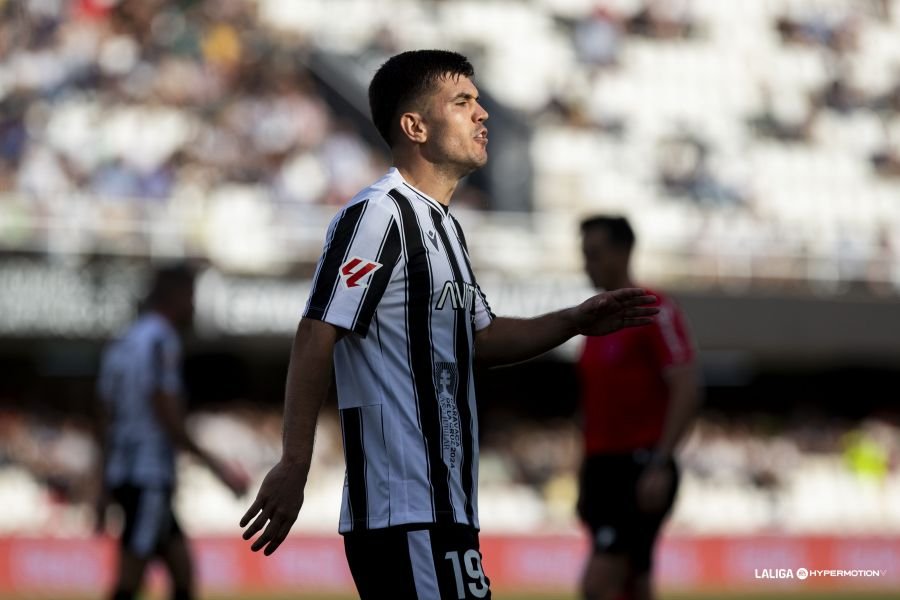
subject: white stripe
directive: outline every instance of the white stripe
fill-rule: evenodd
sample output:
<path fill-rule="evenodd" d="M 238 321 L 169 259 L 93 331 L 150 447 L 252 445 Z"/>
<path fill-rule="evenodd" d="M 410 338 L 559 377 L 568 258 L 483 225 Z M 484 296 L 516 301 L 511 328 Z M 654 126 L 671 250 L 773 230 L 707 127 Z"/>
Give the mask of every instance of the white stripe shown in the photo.
<path fill-rule="evenodd" d="M 140 496 L 134 530 L 131 540 L 130 548 L 136 554 L 142 557 L 149 556 L 155 548 L 167 515 L 167 508 L 166 495 L 162 490 L 153 489 L 143 491 Z"/>
<path fill-rule="evenodd" d="M 429 600 L 441 598 L 434 562 L 430 538 L 430 532 L 426 530 L 408 531 L 408 545 L 417 597 L 422 600 Z"/>

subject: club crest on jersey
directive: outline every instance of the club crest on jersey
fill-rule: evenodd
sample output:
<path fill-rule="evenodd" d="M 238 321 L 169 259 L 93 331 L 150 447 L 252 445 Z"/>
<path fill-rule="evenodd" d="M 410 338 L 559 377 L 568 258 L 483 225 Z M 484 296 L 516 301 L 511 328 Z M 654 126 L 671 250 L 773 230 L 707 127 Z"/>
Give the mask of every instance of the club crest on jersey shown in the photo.
<path fill-rule="evenodd" d="M 368 287 L 368 277 L 377 270 L 382 267 L 382 264 L 354 256 L 345 262 L 340 268 L 340 274 L 345 288 Z"/>

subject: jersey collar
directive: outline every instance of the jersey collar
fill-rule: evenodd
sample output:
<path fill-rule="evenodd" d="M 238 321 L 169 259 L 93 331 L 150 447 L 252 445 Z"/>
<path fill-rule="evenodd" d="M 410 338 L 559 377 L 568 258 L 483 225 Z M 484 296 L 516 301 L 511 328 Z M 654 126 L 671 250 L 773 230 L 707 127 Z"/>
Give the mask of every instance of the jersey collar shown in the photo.
<path fill-rule="evenodd" d="M 392 170 L 400 180 L 405 188 L 413 192 L 418 197 L 440 211 L 444 215 L 449 214 L 449 207 L 442 204 L 433 198 L 417 189 L 406 181 L 395 167 L 392 167 Z"/>

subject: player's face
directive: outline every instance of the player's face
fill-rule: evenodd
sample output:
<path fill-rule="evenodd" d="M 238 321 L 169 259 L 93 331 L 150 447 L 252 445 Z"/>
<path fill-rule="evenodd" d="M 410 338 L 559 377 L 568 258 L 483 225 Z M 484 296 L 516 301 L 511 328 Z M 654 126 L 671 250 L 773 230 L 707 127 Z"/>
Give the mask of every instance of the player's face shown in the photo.
<path fill-rule="evenodd" d="M 598 288 L 607 289 L 613 288 L 627 275 L 628 263 L 628 251 L 612 243 L 607 232 L 602 229 L 596 228 L 588 231 L 583 235 L 582 244 L 582 251 L 584 259 L 585 269 L 594 286 Z"/>
<path fill-rule="evenodd" d="M 460 76 L 448 76 L 441 79 L 437 89 L 427 101 L 427 107 L 424 113 L 424 122 L 427 128 L 427 137 L 423 150 L 425 155 L 431 162 L 445 166 L 453 166 L 463 176 L 484 165 L 487 160 L 487 129 L 483 123 L 488 119 L 488 114 L 478 102 L 478 90 L 468 77 Z"/>

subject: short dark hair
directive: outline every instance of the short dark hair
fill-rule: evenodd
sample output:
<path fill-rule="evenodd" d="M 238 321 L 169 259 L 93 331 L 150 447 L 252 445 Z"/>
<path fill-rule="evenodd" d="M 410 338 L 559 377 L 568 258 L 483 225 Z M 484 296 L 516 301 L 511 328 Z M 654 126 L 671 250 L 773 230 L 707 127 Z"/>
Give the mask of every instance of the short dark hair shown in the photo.
<path fill-rule="evenodd" d="M 151 285 L 144 304 L 149 307 L 155 307 L 166 302 L 176 293 L 186 290 L 192 290 L 195 282 L 196 273 L 193 267 L 185 262 L 160 267 L 154 272 Z"/>
<path fill-rule="evenodd" d="M 373 124 L 389 146 L 393 146 L 392 133 L 392 124 L 399 111 L 433 91 L 438 81 L 447 76 L 457 76 L 473 77 L 474 69 L 466 57 L 455 52 L 442 50 L 417 50 L 400 53 L 392 57 L 381 66 L 372 79 L 368 92 Z"/>
<path fill-rule="evenodd" d="M 633 247 L 636 240 L 634 232 L 629 222 L 625 217 L 621 216 L 596 215 L 583 220 L 581 224 L 581 233 L 584 235 L 593 230 L 601 229 L 606 231 L 609 237 L 611 243 L 624 249 L 629 250 Z"/>

